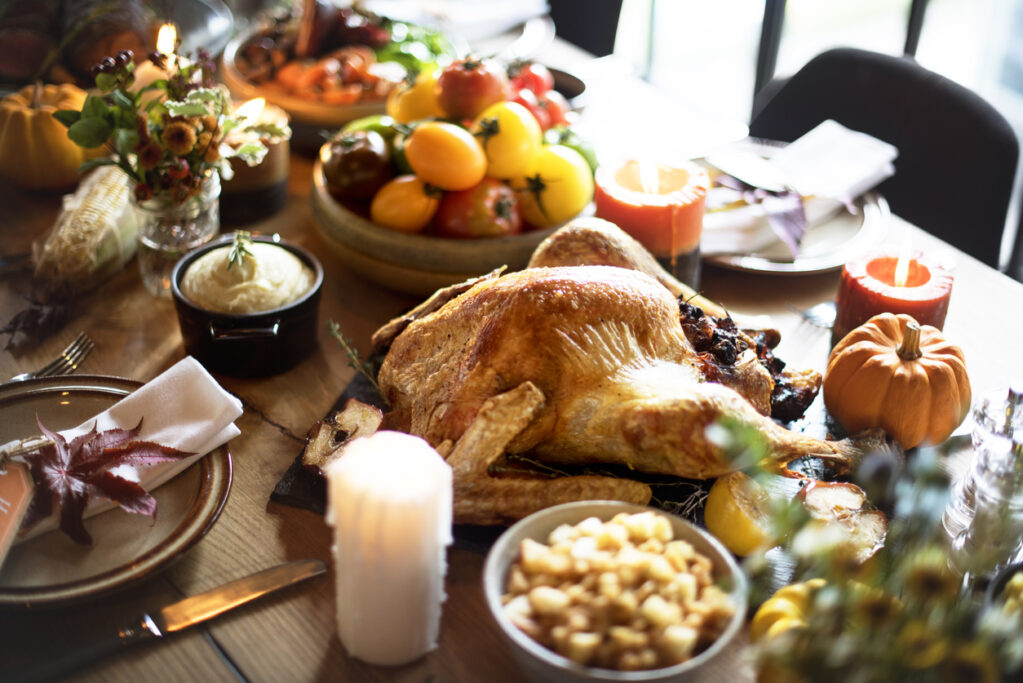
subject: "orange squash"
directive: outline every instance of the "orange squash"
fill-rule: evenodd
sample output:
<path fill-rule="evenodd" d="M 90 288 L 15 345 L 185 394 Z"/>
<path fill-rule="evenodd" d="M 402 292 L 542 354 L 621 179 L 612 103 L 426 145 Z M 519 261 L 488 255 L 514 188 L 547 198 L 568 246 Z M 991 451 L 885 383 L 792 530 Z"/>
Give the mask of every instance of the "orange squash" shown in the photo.
<path fill-rule="evenodd" d="M 945 339 L 942 332 L 931 326 L 920 326 L 910 315 L 883 313 L 872 318 L 848 334 L 831 352 L 823 382 L 823 397 L 828 411 L 851 433 L 878 426 L 907 449 L 923 444 L 938 444 L 945 440 L 964 419 L 970 407 L 971 391 L 962 350 Z"/>
<path fill-rule="evenodd" d="M 0 177 L 19 187 L 30 189 L 68 189 L 74 187 L 79 179 L 77 169 L 85 160 L 103 155 L 106 151 L 102 148 L 86 150 L 79 147 L 67 137 L 67 128 L 52 116 L 59 109 L 81 109 L 87 94 L 76 86 L 69 84 L 56 85 L 48 84 L 41 87 L 37 95 L 34 86 L 29 86 L 0 100 Z"/>

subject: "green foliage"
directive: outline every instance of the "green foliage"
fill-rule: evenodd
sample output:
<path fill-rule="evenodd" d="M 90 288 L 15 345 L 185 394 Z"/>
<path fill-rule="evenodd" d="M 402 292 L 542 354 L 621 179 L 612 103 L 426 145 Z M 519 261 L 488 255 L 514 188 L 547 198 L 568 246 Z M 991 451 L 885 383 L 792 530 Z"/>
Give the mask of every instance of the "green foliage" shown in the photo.
<path fill-rule="evenodd" d="M 745 568 L 754 586 L 754 604 L 759 604 L 783 583 L 803 582 L 813 578 L 825 579 L 824 586 L 809 596 L 805 611 L 805 622 L 762 638 L 753 645 L 756 664 L 765 679 L 799 682 L 870 681 L 998 681 L 1005 672 L 1017 672 L 1023 664 L 1023 625 L 1018 614 L 1008 615 L 1000 606 L 986 607 L 971 585 L 949 566 L 948 543 L 940 520 L 949 498 L 949 482 L 944 461 L 948 454 L 936 449 L 920 449 L 903 468 L 888 454 L 868 454 L 854 478 L 876 503 L 890 512 L 886 543 L 867 562 L 856 561 L 833 526 L 814 524 L 801 504 L 777 505 L 772 522 L 784 544 L 746 559 Z M 743 465 L 759 462 L 765 453 L 762 436 L 740 425 L 725 422 L 711 429 L 711 438 Z M 777 473 L 757 473 L 754 466 L 752 476 L 777 477 Z"/>

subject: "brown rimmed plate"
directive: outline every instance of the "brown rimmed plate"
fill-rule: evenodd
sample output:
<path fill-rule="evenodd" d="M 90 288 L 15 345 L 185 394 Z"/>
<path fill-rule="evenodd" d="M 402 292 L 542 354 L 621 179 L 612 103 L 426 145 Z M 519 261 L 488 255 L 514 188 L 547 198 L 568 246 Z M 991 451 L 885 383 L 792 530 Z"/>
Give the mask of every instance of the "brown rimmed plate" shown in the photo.
<path fill-rule="evenodd" d="M 219 447 L 152 493 L 159 503 L 156 520 L 114 509 L 87 519 L 84 524 L 94 539 L 91 547 L 79 546 L 57 530 L 15 544 L 0 570 L 0 608 L 55 606 L 91 599 L 152 576 L 201 539 L 217 520 L 229 495 L 232 479 L 232 458 L 226 446 Z M 65 429 L 78 425 L 140 387 L 141 383 L 124 378 L 80 375 L 29 380 L 0 386 L 0 443 L 37 434 L 36 414 L 49 429 Z"/>

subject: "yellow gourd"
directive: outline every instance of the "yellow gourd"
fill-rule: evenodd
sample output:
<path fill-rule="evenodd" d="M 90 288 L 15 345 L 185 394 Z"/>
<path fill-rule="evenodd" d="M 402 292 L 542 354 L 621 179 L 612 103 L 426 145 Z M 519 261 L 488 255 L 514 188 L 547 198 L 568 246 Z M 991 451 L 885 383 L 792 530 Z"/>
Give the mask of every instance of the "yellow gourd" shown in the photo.
<path fill-rule="evenodd" d="M 848 334 L 831 352 L 823 382 L 823 396 L 828 411 L 851 433 L 878 426 L 907 449 L 924 443 L 937 444 L 947 439 L 965 417 L 970 407 L 971 391 L 963 354 L 960 348 L 948 342 L 940 331 L 930 325 L 919 326 L 913 318 L 904 314 L 883 313 L 872 318 Z"/>
<path fill-rule="evenodd" d="M 76 86 L 69 84 L 49 85 L 29 86 L 0 100 L 0 176 L 14 185 L 29 189 L 69 189 L 76 185 L 79 178 L 77 169 L 85 160 L 103 155 L 106 151 L 102 148 L 86 150 L 79 147 L 67 137 L 67 128 L 52 116 L 59 109 L 81 109 L 87 94 Z"/>

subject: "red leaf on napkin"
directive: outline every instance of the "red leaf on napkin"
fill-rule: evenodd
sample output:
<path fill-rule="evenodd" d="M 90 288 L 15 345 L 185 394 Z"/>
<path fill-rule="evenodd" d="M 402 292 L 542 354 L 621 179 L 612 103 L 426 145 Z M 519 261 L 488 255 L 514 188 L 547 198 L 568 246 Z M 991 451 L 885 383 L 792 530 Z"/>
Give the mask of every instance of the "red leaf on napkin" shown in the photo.
<path fill-rule="evenodd" d="M 117 428 L 98 432 L 95 425 L 91 431 L 67 441 L 63 436 L 46 428 L 36 417 L 40 432 L 52 443 L 21 456 L 29 466 L 35 485 L 35 493 L 22 525 L 27 527 L 51 515 L 55 497 L 60 503 L 60 529 L 81 545 L 91 545 L 92 539 L 83 524 L 83 514 L 91 497 L 99 496 L 116 502 L 124 511 L 156 517 L 157 501 L 137 483 L 119 476 L 109 471 L 121 465 L 147 466 L 195 455 L 155 443 L 135 440 L 141 429 L 142 420 L 131 430 Z"/>

